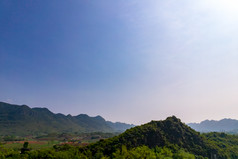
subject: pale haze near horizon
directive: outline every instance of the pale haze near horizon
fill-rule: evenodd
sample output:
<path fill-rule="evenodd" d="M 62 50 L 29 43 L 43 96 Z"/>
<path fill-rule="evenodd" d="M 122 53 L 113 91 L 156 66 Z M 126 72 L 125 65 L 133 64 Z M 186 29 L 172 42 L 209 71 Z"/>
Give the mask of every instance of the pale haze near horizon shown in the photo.
<path fill-rule="evenodd" d="M 114 1 L 104 0 L 99 3 L 98 1 L 72 1 L 68 3 L 61 1 L 38 1 L 34 2 L 24 1 L 19 2 L 13 1 L 2 1 L 0 7 L 0 35 L 0 90 L 0 101 L 18 104 L 24 104 L 34 107 L 46 107 L 56 113 L 76 115 L 83 113 L 92 116 L 100 115 L 107 120 L 138 124 L 146 123 L 152 120 L 160 120 L 172 115 L 179 117 L 184 122 L 199 122 L 206 119 L 238 118 L 238 101 L 237 97 L 238 87 L 238 2 L 234 0 L 203 0 L 195 1 L 183 0 L 179 1 L 171 0 L 166 1 L 158 0 L 129 1 L 123 0 Z"/>

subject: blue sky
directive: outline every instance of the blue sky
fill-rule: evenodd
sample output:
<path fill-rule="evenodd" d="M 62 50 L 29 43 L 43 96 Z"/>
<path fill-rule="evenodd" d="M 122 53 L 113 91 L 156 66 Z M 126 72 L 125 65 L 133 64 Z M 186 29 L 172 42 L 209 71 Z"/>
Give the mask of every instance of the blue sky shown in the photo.
<path fill-rule="evenodd" d="M 237 97 L 238 83 L 238 38 L 237 34 L 238 20 L 238 3 L 234 0 L 203 0 L 197 1 L 183 0 L 179 1 L 171 0 L 153 0 L 131 1 L 121 0 L 83 1 L 79 0 L 65 1 L 61 0 L 43 1 L 27 1 L 1 0 L 0 7 L 0 101 L 19 104 L 26 104 L 32 107 L 48 107 L 52 112 L 76 115 L 84 112 L 92 116 L 100 115 L 108 120 L 139 124 L 154 120 L 163 119 L 170 115 L 176 115 L 185 122 L 196 122 L 206 119 L 220 119 L 226 117 L 238 119 Z"/>

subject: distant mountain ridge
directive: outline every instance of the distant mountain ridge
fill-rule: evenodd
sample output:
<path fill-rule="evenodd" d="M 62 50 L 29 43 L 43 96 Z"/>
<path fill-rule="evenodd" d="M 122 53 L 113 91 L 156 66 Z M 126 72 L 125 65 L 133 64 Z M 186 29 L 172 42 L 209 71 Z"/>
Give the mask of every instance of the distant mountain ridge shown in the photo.
<path fill-rule="evenodd" d="M 77 132 L 122 132 L 129 128 L 135 126 L 131 124 L 119 123 L 121 122 L 114 123 L 106 120 L 100 116 L 92 117 L 85 114 L 82 114 L 75 116 L 60 114 L 55 114 L 46 108 L 31 108 L 25 105 L 17 105 L 0 102 L 0 135 L 30 135 L 35 134 L 33 135 L 45 134 L 55 132 L 66 132 L 70 133 Z"/>
<path fill-rule="evenodd" d="M 238 131 L 238 120 L 226 118 L 218 121 L 214 120 L 206 120 L 199 123 L 190 123 L 188 124 L 189 126 L 197 131 L 204 132 L 226 132 L 237 133 Z"/>

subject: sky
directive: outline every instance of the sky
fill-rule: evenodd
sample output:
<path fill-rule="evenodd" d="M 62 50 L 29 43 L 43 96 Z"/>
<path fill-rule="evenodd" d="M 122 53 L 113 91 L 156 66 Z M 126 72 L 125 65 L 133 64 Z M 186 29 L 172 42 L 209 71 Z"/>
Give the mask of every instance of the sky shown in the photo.
<path fill-rule="evenodd" d="M 116 0 L 91 0 L 72 0 L 68 1 L 60 0 L 43 1 L 39 0 L 0 0 L 0 101 L 21 105 L 25 104 L 31 107 L 45 107 L 55 113 L 72 114 L 70 115 L 86 114 L 93 116 L 100 115 L 107 120 L 137 124 L 141 124 L 154 120 L 162 120 L 169 116 L 174 115 L 178 117 L 184 122 L 199 122 L 206 119 L 218 120 L 224 118 L 238 119 L 238 30 L 238 2 L 234 0 L 200 0 L 196 1 L 186 0 Z"/>

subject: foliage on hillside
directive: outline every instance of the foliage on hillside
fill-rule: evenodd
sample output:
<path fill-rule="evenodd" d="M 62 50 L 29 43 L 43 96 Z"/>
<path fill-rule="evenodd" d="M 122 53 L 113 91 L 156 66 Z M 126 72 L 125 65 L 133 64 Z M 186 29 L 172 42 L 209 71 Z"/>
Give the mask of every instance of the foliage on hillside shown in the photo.
<path fill-rule="evenodd" d="M 13 135 L 17 136 L 36 135 L 36 136 L 43 135 L 51 133 L 63 133 L 86 132 L 109 132 L 124 131 L 124 128 L 129 128 L 133 126 L 133 125 L 122 123 L 118 126 L 118 124 L 109 122 L 100 116 L 90 117 L 86 114 L 82 114 L 75 116 L 68 115 L 66 116 L 62 114 L 55 114 L 50 111 L 46 108 L 31 108 L 25 105 L 20 106 L 18 105 L 14 105 L 6 103 L 0 102 L 0 135 Z M 121 127 L 122 124 L 125 127 Z"/>
<path fill-rule="evenodd" d="M 219 147 L 219 151 L 226 156 L 228 157 L 226 158 L 238 158 L 238 136 L 236 135 L 232 135 L 224 133 L 214 132 L 210 133 L 203 134 L 203 135 L 208 141 L 214 145 L 217 145 Z"/>
<path fill-rule="evenodd" d="M 115 151 L 111 156 L 112 157 L 107 156 L 100 152 L 93 154 L 92 152 L 88 151 L 84 152 L 80 152 L 78 148 L 76 147 L 71 146 L 67 145 L 62 145 L 60 146 L 54 146 L 54 148 L 31 151 L 27 151 L 21 154 L 19 152 L 11 150 L 8 149 L 8 150 L 0 148 L 0 158 L 2 159 L 6 158 L 11 159 L 24 159 L 28 158 L 33 159 L 45 158 L 58 159 L 72 159 L 70 158 L 79 159 L 108 159 L 112 158 L 117 159 L 143 159 L 141 158 L 153 159 L 195 159 L 194 155 L 184 151 L 185 150 L 181 149 L 177 151 L 173 151 L 170 149 L 165 147 L 163 148 L 155 147 L 154 149 L 150 149 L 150 148 L 146 146 L 141 146 L 128 150 L 125 145 Z"/>
<path fill-rule="evenodd" d="M 102 152 L 104 154 L 109 156 L 113 153 L 123 145 L 130 149 L 141 146 L 147 146 L 150 148 L 155 148 L 156 146 L 161 147 L 167 147 L 175 151 L 181 148 L 188 152 L 189 152 L 198 156 L 202 156 L 206 157 L 208 156 L 215 155 L 221 158 L 225 157 L 221 152 L 219 147 L 213 142 L 209 142 L 206 138 L 183 123 L 180 120 L 173 116 L 174 117 L 170 117 L 163 121 L 151 121 L 150 123 L 140 126 L 135 127 L 130 129 L 118 136 L 109 139 L 103 140 L 82 149 L 82 151 L 90 150 L 94 155 L 98 152 Z"/>

